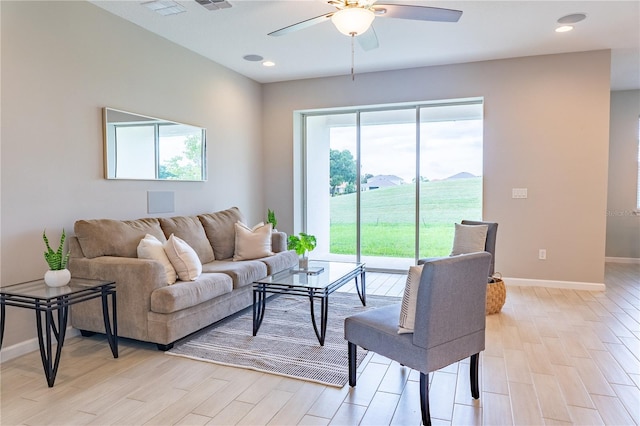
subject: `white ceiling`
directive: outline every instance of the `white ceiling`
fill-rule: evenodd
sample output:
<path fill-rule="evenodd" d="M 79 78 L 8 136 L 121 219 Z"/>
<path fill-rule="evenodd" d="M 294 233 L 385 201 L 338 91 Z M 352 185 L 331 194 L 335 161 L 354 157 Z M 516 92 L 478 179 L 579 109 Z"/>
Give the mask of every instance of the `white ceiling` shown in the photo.
<path fill-rule="evenodd" d="M 459 23 L 426 22 L 377 17 L 373 25 L 380 42 L 380 48 L 366 52 L 355 43 L 355 73 L 538 55 L 604 49 L 612 49 L 612 90 L 640 89 L 640 1 L 463 1 L 379 0 L 379 2 L 441 7 L 463 10 Z M 351 65 L 351 43 L 349 37 L 340 34 L 330 21 L 280 37 L 267 36 L 269 32 L 335 10 L 323 0 L 228 0 L 232 8 L 209 11 L 194 0 L 177 0 L 187 11 L 176 15 L 162 16 L 141 5 L 145 1 L 125 0 L 89 0 L 95 5 L 259 82 L 270 82 L 349 74 Z M 587 19 L 576 24 L 573 32 L 555 33 L 558 18 L 571 13 L 586 13 Z M 260 62 L 248 62 L 242 58 L 248 54 L 257 54 L 276 63 L 274 67 L 263 67 Z"/>

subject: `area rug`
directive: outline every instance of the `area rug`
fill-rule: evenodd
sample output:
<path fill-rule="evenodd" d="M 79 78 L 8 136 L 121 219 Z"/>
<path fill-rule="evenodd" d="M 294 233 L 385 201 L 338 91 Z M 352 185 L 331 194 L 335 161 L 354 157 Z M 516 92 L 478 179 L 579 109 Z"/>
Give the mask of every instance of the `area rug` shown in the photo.
<path fill-rule="evenodd" d="M 311 322 L 309 301 L 306 297 L 287 295 L 268 298 L 263 322 L 256 337 L 252 336 L 252 309 L 250 308 L 239 315 L 204 330 L 177 344 L 166 353 L 198 360 L 239 367 L 311 381 L 327 385 L 341 387 L 348 383 L 347 343 L 344 339 L 344 321 L 345 317 L 370 309 L 400 302 L 399 298 L 367 295 L 367 306 L 363 307 L 356 293 L 335 292 L 329 296 L 329 313 L 324 347 L 320 346 Z M 365 357 L 366 350 L 358 349 L 358 366 Z M 319 326 L 319 301 L 316 301 L 316 315 Z"/>

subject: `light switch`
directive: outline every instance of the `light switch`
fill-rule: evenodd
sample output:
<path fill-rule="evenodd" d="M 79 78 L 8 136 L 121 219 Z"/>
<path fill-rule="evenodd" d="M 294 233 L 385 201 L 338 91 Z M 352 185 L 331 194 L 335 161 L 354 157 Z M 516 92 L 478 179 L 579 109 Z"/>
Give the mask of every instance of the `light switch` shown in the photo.
<path fill-rule="evenodd" d="M 526 199 L 527 197 L 527 188 L 512 188 L 512 198 L 516 199 Z"/>

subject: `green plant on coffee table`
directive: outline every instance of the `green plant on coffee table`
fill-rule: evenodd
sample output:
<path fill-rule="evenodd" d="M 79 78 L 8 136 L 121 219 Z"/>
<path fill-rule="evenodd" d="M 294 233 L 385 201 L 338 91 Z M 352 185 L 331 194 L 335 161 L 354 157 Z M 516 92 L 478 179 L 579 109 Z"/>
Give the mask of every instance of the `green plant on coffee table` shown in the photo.
<path fill-rule="evenodd" d="M 44 253 L 44 257 L 47 262 L 49 266 L 50 270 L 62 270 L 66 268 L 67 262 L 69 258 L 70 253 L 63 255 L 63 250 L 64 242 L 66 237 L 65 233 L 63 229 L 58 249 L 55 252 L 50 246 L 49 241 L 46 235 L 46 230 L 44 231 L 42 236 L 47 249 Z"/>
<path fill-rule="evenodd" d="M 275 231 L 277 224 L 277 220 L 275 214 L 276 213 L 272 210 L 268 209 L 267 218 L 267 223 L 271 223 L 272 225 L 272 229 L 274 229 Z"/>
<path fill-rule="evenodd" d="M 315 248 L 317 244 L 315 236 L 306 233 L 300 232 L 299 236 L 293 235 L 288 236 L 288 250 L 294 250 L 300 256 L 305 256 L 307 252 L 311 252 Z"/>

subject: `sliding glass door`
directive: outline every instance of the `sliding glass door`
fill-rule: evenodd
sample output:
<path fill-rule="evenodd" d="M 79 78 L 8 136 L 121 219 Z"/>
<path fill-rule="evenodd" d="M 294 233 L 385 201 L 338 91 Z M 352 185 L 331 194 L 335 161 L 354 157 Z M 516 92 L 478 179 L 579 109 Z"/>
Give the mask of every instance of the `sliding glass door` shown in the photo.
<path fill-rule="evenodd" d="M 360 195 L 360 259 L 369 266 L 384 269 L 400 269 L 405 270 L 414 263 L 416 234 L 416 188 L 415 184 L 416 168 L 416 112 L 414 108 L 364 112 L 360 112 L 360 126 L 361 132 L 360 143 L 361 173 L 362 179 Z"/>
<path fill-rule="evenodd" d="M 405 270 L 420 257 L 448 255 L 453 239 L 454 223 L 464 219 L 478 220 L 482 218 L 482 102 L 476 100 L 457 103 L 416 105 L 307 114 L 303 116 L 304 134 L 304 197 L 304 229 L 318 238 L 318 246 L 311 257 L 324 259 L 366 262 L 368 268 L 384 270 Z"/>

